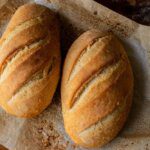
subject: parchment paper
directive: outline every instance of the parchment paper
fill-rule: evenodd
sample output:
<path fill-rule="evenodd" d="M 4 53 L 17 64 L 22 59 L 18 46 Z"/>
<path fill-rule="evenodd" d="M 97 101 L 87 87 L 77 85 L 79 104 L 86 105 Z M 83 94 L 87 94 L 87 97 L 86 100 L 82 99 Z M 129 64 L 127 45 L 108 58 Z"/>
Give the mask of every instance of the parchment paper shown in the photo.
<path fill-rule="evenodd" d="M 135 85 L 132 109 L 127 122 L 124 128 L 114 140 L 102 148 L 100 150 L 150 150 L 150 41 L 150 27 L 140 25 L 114 12 L 91 0 L 42 0 L 35 0 L 35 2 L 45 5 L 57 13 L 60 19 L 61 29 L 61 48 L 63 60 L 64 60 L 67 51 L 72 42 L 84 31 L 91 28 L 97 28 L 101 30 L 110 30 L 119 36 L 125 46 L 133 68 L 135 80 Z M 11 150 L 87 150 L 74 144 L 67 135 L 64 130 L 61 112 L 60 89 L 60 84 L 59 84 L 51 105 L 40 115 L 32 119 L 23 119 L 17 118 L 5 113 L 1 108 L 0 111 L 0 143 Z M 0 0 L 0 34 L 1 36 L 9 20 L 17 7 L 25 3 L 29 2 L 29 0 Z M 99 150 L 100 148 L 94 149 Z"/>

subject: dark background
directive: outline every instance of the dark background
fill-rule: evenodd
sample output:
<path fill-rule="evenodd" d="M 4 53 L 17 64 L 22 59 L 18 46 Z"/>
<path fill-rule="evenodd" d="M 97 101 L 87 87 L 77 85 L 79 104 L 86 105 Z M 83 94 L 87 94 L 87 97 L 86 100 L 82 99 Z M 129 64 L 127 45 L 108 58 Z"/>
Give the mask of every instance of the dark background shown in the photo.
<path fill-rule="evenodd" d="M 141 24 L 148 25 L 150 25 L 150 0 L 94 0 L 96 1 L 121 14 L 125 15 L 127 17 L 132 19 Z"/>

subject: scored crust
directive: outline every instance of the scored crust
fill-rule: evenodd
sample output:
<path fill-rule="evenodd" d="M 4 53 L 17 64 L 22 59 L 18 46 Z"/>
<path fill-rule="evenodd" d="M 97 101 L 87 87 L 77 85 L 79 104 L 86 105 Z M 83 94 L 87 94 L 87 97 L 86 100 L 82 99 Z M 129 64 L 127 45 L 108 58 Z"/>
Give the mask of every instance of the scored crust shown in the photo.
<path fill-rule="evenodd" d="M 10 21 L 0 41 L 0 102 L 1 106 L 9 113 L 20 117 L 32 117 L 38 114 L 46 108 L 51 101 L 56 88 L 59 77 L 60 66 L 59 33 L 58 22 L 54 13 L 53 13 L 47 8 L 43 6 L 35 4 L 27 4 L 20 7 L 16 12 Z"/>
<path fill-rule="evenodd" d="M 76 143 L 85 147 L 94 147 L 101 146 L 113 139 L 118 133 L 124 124 L 128 114 L 132 100 L 133 86 L 133 76 L 130 64 L 128 58 L 122 45 L 118 39 L 111 33 L 102 33 L 96 30 L 91 30 L 82 34 L 72 45 L 68 53 L 64 64 L 62 81 L 61 88 L 62 107 L 64 122 L 65 127 L 66 131 L 73 140 Z"/>

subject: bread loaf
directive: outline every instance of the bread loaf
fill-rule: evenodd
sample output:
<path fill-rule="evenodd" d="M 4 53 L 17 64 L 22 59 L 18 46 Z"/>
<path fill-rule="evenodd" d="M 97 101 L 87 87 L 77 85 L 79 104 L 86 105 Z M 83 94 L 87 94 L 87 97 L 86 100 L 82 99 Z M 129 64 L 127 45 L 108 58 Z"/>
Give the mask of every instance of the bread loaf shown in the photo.
<path fill-rule="evenodd" d="M 72 45 L 68 53 L 64 64 L 62 81 L 61 86 L 62 107 L 64 122 L 65 127 L 66 131 L 74 142 L 84 147 L 96 147 L 101 146 L 107 143 L 111 140 L 116 136 L 123 126 L 127 118 L 130 108 L 132 100 L 133 86 L 133 76 L 130 64 L 124 48 L 120 42 L 113 34 L 109 33 L 102 33 L 96 30 L 90 30 L 81 35 Z"/>
<path fill-rule="evenodd" d="M 35 4 L 26 4 L 18 9 L 10 21 L 6 30 L 0 40 L 0 104 L 3 109 L 7 112 L 14 115 L 21 117 L 32 117 L 38 114 L 44 110 L 50 103 L 56 89 L 57 83 L 59 78 L 60 64 L 60 53 L 59 46 L 60 48 L 59 37 L 59 33 L 58 22 L 54 13 L 53 13 L 47 8 L 43 6 Z"/>

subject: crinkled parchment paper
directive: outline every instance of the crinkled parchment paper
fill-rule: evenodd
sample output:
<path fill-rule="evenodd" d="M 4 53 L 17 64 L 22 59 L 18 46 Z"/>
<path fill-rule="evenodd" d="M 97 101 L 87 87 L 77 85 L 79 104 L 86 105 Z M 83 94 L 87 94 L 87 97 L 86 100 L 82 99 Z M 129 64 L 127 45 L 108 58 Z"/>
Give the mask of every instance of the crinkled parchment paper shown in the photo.
<path fill-rule="evenodd" d="M 110 30 L 119 36 L 125 46 L 133 68 L 135 80 L 135 88 L 132 108 L 127 122 L 124 128 L 114 140 L 102 148 L 102 150 L 150 150 L 150 41 L 150 27 L 140 25 L 110 10 L 91 0 L 35 0 L 35 2 L 45 5 L 58 13 L 61 25 L 61 40 L 63 61 L 68 49 L 74 39 L 84 31 L 91 28 L 97 28 L 101 30 Z M 85 150 L 85 149 L 75 145 L 66 134 L 64 130 L 61 112 L 60 91 L 60 85 L 59 85 L 51 105 L 40 115 L 32 119 L 20 119 L 7 114 L 0 108 L 0 143 L 11 150 Z M 0 34 L 1 36 L 8 22 L 18 6 L 19 6 L 30 1 L 28 0 L 0 0 Z M 95 149 L 99 150 L 100 148 Z"/>

